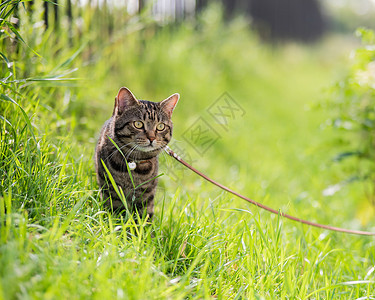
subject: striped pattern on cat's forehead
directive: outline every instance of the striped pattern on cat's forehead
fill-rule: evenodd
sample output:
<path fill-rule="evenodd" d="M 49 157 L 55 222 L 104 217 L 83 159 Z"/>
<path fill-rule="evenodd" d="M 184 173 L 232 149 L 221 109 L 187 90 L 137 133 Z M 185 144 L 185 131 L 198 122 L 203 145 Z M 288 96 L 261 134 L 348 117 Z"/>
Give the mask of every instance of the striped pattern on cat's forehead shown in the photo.
<path fill-rule="evenodd" d="M 159 103 L 149 101 L 145 100 L 139 100 L 140 105 L 142 113 L 143 120 L 151 120 L 159 122 L 162 121 L 169 119 L 161 109 Z"/>

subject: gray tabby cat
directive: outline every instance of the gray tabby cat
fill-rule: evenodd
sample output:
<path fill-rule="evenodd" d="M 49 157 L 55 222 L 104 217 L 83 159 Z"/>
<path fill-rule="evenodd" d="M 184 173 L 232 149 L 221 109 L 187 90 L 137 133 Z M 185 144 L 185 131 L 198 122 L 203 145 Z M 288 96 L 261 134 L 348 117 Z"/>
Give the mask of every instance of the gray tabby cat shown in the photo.
<path fill-rule="evenodd" d="M 117 186 L 123 190 L 129 210 L 133 212 L 137 211 L 141 217 L 145 209 L 151 220 L 154 210 L 154 198 L 157 184 L 158 162 L 158 155 L 171 140 L 173 127 L 171 119 L 172 113 L 179 99 L 179 94 L 174 94 L 159 103 L 136 99 L 129 89 L 121 87 L 116 98 L 112 117 L 106 121 L 102 129 L 95 151 L 95 162 L 97 177 L 103 200 L 106 200 L 106 205 L 111 207 L 115 210 L 121 210 L 125 208 L 123 204 L 109 180 L 102 160 L 111 174 Z M 125 155 L 134 182 L 134 186 L 129 175 L 124 157 Z M 109 138 L 113 140 L 121 150 L 120 152 Z"/>

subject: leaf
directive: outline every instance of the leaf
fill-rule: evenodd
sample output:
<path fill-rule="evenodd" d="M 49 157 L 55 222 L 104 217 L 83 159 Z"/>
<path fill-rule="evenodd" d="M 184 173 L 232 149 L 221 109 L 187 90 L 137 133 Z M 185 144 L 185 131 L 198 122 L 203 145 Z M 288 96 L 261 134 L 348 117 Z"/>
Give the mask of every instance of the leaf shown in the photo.
<path fill-rule="evenodd" d="M 5 55 L 1 52 L 0 51 L 0 55 L 3 59 L 4 61 L 5 59 L 6 64 L 7 62 L 8 68 L 9 66 L 9 61 Z"/>
<path fill-rule="evenodd" d="M 162 173 L 158 175 L 142 183 L 135 187 L 135 189 L 136 189 L 149 182 L 155 179 L 164 175 L 164 173 Z"/>
<path fill-rule="evenodd" d="M 8 5 L 11 1 L 12 0 L 8 0 L 1 3 L 0 7 L 4 6 L 0 14 L 1 20 L 0 25 L 2 25 L 5 21 L 5 20 L 15 9 L 21 1 L 22 0 L 16 1 L 18 2 L 13 2 L 13 5 L 9 11 L 3 16 L 3 14 L 6 10 L 8 6 Z"/>
<path fill-rule="evenodd" d="M 2 94 L 0 94 L 0 99 L 2 99 L 6 101 L 9 101 L 13 103 L 18 106 L 18 102 L 17 104 L 13 99 L 6 95 Z"/>
<path fill-rule="evenodd" d="M 61 64 L 53 69 L 51 72 L 52 73 L 54 73 L 58 71 L 58 70 L 67 66 L 81 53 L 86 46 L 87 43 L 85 43 L 75 52 L 74 52 L 72 56 L 67 59 Z M 74 70 L 76 70 L 75 68 Z"/>
<path fill-rule="evenodd" d="M 8 5 L 9 3 L 13 1 L 14 0 L 4 0 L 6 1 L 2 1 L 2 4 L 1 2 L 0 7 Z M 20 1 L 21 1 L 22 0 L 18 1 L 17 5 Z"/>
<path fill-rule="evenodd" d="M 20 40 L 36 55 L 39 57 L 41 57 L 38 53 L 27 44 L 19 33 L 18 31 L 10 22 L 6 21 L 5 22 L 5 23 L 10 29 L 17 37 Z"/>
<path fill-rule="evenodd" d="M 7 21 L 5 21 L 5 23 L 10 29 L 17 37 L 20 40 L 26 45 L 27 45 L 23 38 L 21 36 L 18 31 L 13 25 L 13 24 Z"/>

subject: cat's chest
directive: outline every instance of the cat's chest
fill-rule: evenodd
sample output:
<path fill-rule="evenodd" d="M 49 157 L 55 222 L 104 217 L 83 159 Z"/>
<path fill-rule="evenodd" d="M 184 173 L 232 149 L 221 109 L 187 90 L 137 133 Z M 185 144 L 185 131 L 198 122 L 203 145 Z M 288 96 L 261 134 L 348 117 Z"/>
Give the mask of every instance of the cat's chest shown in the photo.
<path fill-rule="evenodd" d="M 157 168 L 157 159 L 155 160 L 145 160 L 137 162 L 135 162 L 136 167 L 135 168 L 135 169 L 131 171 L 132 173 L 138 176 L 146 176 L 154 173 L 155 172 L 155 168 Z"/>
<path fill-rule="evenodd" d="M 158 160 L 157 158 L 153 158 L 153 159 L 134 162 L 136 166 L 135 169 L 131 170 L 130 169 L 130 173 L 134 183 L 136 186 L 144 183 L 149 180 L 150 180 L 156 176 L 157 176 L 158 168 Z M 131 182 L 131 179 L 128 172 L 126 171 L 123 175 L 124 179 L 128 181 L 130 180 Z"/>

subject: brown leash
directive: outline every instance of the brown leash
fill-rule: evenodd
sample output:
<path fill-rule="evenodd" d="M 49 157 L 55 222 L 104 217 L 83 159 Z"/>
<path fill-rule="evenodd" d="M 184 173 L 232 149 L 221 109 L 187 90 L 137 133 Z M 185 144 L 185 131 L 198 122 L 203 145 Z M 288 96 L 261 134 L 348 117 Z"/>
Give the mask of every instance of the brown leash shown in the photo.
<path fill-rule="evenodd" d="M 297 222 L 316 227 L 334 231 L 358 235 L 375 236 L 375 232 L 371 232 L 347 229 L 330 226 L 312 222 L 310 221 L 295 217 L 282 212 L 271 208 L 255 201 L 238 193 L 219 183 L 213 180 L 190 165 L 182 159 L 167 146 L 166 152 L 180 163 L 208 181 L 222 189 L 248 202 L 265 210 Z"/>

